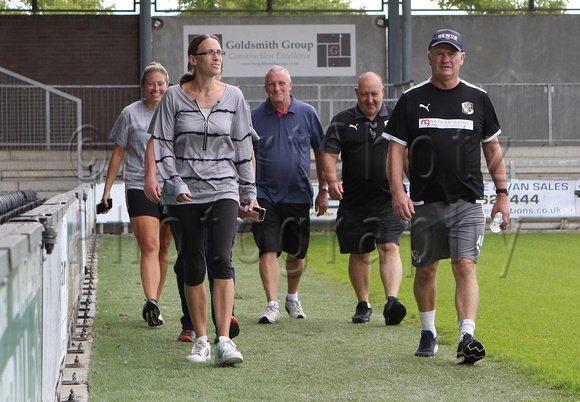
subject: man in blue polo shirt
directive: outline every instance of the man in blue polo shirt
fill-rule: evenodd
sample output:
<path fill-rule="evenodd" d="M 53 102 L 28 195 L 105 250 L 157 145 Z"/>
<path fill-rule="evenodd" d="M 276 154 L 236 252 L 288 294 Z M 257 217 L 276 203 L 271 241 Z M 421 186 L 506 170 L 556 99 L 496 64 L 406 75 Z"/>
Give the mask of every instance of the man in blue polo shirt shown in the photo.
<path fill-rule="evenodd" d="M 280 318 L 278 295 L 280 270 L 277 259 L 282 251 L 287 252 L 286 267 L 288 282 L 288 292 L 285 302 L 285 307 L 291 318 L 306 318 L 298 297 L 298 287 L 304 268 L 305 258 L 309 243 L 310 226 L 309 211 L 312 205 L 313 193 L 310 177 L 311 147 L 314 151 L 320 189 L 315 202 L 315 207 L 318 215 L 324 214 L 328 207 L 328 188 L 322 173 L 322 154 L 319 150 L 324 134 L 317 112 L 312 106 L 297 100 L 290 93 L 292 85 L 289 73 L 285 67 L 274 66 L 266 73 L 265 86 L 268 98 L 264 103 L 252 110 L 253 127 L 261 138 L 255 149 L 256 165 L 256 181 L 259 204 L 267 210 L 264 221 L 254 223 L 252 229 L 260 256 L 259 269 L 268 304 L 264 314 L 259 318 L 258 323 L 269 324 L 277 322 Z"/>

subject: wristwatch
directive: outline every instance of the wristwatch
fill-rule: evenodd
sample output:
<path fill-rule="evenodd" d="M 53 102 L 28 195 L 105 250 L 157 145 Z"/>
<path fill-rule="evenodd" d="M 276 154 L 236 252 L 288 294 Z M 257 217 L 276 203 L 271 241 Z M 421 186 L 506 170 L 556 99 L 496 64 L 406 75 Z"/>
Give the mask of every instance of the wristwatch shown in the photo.
<path fill-rule="evenodd" d="M 320 187 L 320 189 L 327 192 L 329 191 L 329 186 L 327 185 L 323 185 L 325 186 Z"/>
<path fill-rule="evenodd" d="M 503 193 L 507 195 L 505 196 L 509 196 L 509 193 L 507 189 L 503 188 L 504 189 L 496 189 L 496 194 L 498 194 Z"/>

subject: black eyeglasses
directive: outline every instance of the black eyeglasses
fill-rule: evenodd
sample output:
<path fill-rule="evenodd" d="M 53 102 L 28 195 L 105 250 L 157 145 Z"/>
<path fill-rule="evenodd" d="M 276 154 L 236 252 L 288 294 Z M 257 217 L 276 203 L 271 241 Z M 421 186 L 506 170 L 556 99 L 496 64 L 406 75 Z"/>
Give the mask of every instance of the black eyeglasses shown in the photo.
<path fill-rule="evenodd" d="M 225 56 L 225 52 L 221 50 L 216 50 L 218 51 L 213 50 L 209 50 L 207 51 L 193 54 L 196 56 L 199 55 L 209 55 L 213 58 L 216 54 L 218 57 L 222 57 Z"/>
<path fill-rule="evenodd" d="M 379 122 L 375 122 L 368 125 L 369 129 L 369 134 L 370 132 L 371 139 L 375 139 L 377 134 L 375 130 L 376 130 L 378 123 Z"/>

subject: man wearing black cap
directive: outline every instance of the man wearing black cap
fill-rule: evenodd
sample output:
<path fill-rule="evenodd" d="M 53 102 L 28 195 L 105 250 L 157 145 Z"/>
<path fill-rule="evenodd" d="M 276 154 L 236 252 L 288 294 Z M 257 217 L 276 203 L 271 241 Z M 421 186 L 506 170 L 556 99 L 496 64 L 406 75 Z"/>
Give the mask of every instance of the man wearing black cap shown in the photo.
<path fill-rule="evenodd" d="M 480 156 L 482 150 L 497 193 L 497 199 L 492 209 L 492 217 L 499 211 L 503 214 L 502 228 L 508 225 L 510 212 L 504 163 L 497 137 L 501 132 L 494 109 L 486 92 L 460 79 L 459 71 L 465 60 L 461 35 L 453 30 L 445 29 L 435 32 L 429 46 L 428 59 L 432 72 L 431 78 L 406 91 L 398 101 L 383 135 L 390 140 L 387 168 L 392 195 L 392 205 L 396 216 L 404 220 L 411 220 L 411 254 L 413 265 L 417 268 L 414 281 L 414 291 L 419 311 L 422 328 L 420 344 L 415 356 L 433 357 L 437 349 L 437 333 L 435 327 L 436 277 L 439 260 L 450 258 L 456 283 L 455 302 L 459 324 L 459 341 L 456 364 L 472 364 L 486 356 L 483 344 L 473 337 L 479 296 L 476 274 L 476 264 L 484 238 L 485 222 L 482 206 L 478 201 L 483 198 L 483 179 Z M 406 194 L 402 179 L 406 149 L 408 153 L 410 179 L 410 197 Z"/>

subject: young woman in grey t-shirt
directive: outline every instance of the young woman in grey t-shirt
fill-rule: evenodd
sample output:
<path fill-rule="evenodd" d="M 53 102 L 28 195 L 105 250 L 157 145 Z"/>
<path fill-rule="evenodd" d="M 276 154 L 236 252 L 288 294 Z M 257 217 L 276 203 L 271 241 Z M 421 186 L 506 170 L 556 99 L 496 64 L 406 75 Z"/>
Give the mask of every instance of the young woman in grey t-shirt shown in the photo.
<path fill-rule="evenodd" d="M 171 239 L 171 231 L 168 223 L 161 224 L 164 218 L 160 204 L 151 202 L 144 194 L 144 161 L 147 142 L 151 136 L 147 132 L 152 117 L 168 86 L 168 75 L 166 70 L 160 63 L 152 62 L 144 69 L 141 79 L 141 86 L 147 96 L 126 107 L 116 121 L 109 138 L 116 143 L 109 164 L 102 201 L 107 205 L 111 189 L 125 155 L 126 159 L 124 174 L 127 207 L 133 230 L 138 242 L 141 254 L 140 263 L 140 273 L 146 300 L 142 313 L 149 326 L 158 326 L 164 323 L 158 303 L 164 284 L 168 267 L 168 249 Z"/>

